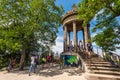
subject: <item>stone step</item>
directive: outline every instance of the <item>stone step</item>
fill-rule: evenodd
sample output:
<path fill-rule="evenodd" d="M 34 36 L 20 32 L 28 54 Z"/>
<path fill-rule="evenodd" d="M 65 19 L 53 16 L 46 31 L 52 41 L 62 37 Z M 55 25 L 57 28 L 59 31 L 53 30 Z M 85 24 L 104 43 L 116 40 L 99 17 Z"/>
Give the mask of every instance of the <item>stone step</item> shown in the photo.
<path fill-rule="evenodd" d="M 120 69 L 118 68 L 114 68 L 102 67 L 97 67 L 91 66 L 93 67 L 88 67 L 89 70 L 101 70 L 114 71 L 120 71 Z"/>
<path fill-rule="evenodd" d="M 88 63 L 87 66 L 105 66 L 108 67 L 106 66 L 110 67 L 108 66 L 114 67 L 114 65 L 108 64 L 94 64 Z"/>
<path fill-rule="evenodd" d="M 109 62 L 102 61 L 100 62 L 92 62 L 90 63 L 97 64 L 112 64 Z"/>
<path fill-rule="evenodd" d="M 118 71 L 112 71 L 100 70 L 90 70 L 90 73 L 101 74 L 112 75 L 116 75 L 120 76 L 120 72 Z"/>
<path fill-rule="evenodd" d="M 120 70 L 120 68 L 119 67 L 115 67 L 107 66 L 109 67 L 105 66 L 87 66 L 87 68 L 98 68 L 102 69 L 100 68 L 105 69 L 116 69 Z"/>
<path fill-rule="evenodd" d="M 89 67 L 95 66 L 93 67 L 104 67 L 111 68 L 115 68 L 115 66 L 109 65 L 85 65 Z"/>
<path fill-rule="evenodd" d="M 89 61 L 94 62 L 106 62 L 102 59 L 101 59 L 95 58 L 97 59 L 84 59 L 85 62 Z"/>
<path fill-rule="evenodd" d="M 118 75 L 112 75 L 100 74 L 88 73 L 85 74 L 88 75 L 88 80 L 90 79 L 91 80 L 120 80 L 120 76 Z"/>
<path fill-rule="evenodd" d="M 87 61 L 84 63 L 91 64 L 98 64 L 102 65 L 107 64 L 111 65 L 111 63 L 109 62 L 95 62 Z"/>

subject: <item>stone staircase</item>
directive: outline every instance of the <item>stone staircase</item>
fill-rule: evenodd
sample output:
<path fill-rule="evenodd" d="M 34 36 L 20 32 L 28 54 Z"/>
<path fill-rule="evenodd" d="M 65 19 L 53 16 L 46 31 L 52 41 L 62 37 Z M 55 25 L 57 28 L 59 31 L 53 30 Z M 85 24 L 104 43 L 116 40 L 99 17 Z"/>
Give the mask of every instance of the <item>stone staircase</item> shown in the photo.
<path fill-rule="evenodd" d="M 86 70 L 85 71 L 88 76 L 86 77 L 90 78 L 87 80 L 91 79 L 89 80 L 120 80 L 120 67 L 115 66 L 113 65 L 109 62 L 107 62 L 100 57 L 95 55 L 93 55 L 91 59 L 87 59 L 85 56 L 87 55 L 83 55 L 83 53 L 80 54 L 80 55 L 82 58 L 84 62 Z"/>

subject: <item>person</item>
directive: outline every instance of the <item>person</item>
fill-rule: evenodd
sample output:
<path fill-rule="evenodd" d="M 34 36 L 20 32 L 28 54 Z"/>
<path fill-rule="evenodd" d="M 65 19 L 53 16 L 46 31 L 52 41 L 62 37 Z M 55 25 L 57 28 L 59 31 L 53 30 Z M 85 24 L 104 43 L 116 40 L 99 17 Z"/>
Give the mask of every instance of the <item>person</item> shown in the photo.
<path fill-rule="evenodd" d="M 64 64 L 64 62 L 63 51 L 60 55 L 60 68 L 61 70 Z"/>
<path fill-rule="evenodd" d="M 50 62 L 51 60 L 51 64 L 53 67 L 54 58 L 54 54 L 53 53 L 49 56 L 51 57 Z"/>
<path fill-rule="evenodd" d="M 46 62 L 46 60 L 45 55 L 42 55 L 41 59 L 42 65 L 42 69 L 43 69 Z"/>
<path fill-rule="evenodd" d="M 92 43 L 90 42 L 87 43 L 88 51 L 88 58 L 91 58 L 92 47 Z"/>
<path fill-rule="evenodd" d="M 79 50 L 82 51 L 83 51 L 83 44 L 81 40 L 79 42 Z"/>
<path fill-rule="evenodd" d="M 12 67 L 15 68 L 16 68 L 16 59 L 15 57 L 12 61 Z"/>
<path fill-rule="evenodd" d="M 29 70 L 29 76 L 30 76 L 32 71 L 34 70 L 34 74 L 35 72 L 35 67 L 36 63 L 35 60 L 36 58 L 34 54 L 32 54 L 31 57 L 31 64 Z"/>
<path fill-rule="evenodd" d="M 73 50 L 72 40 L 70 43 L 70 48 L 69 46 L 70 52 Z"/>
<path fill-rule="evenodd" d="M 38 60 L 38 56 L 36 54 L 35 59 L 35 67 L 36 69 L 38 64 L 39 64 Z"/>
<path fill-rule="evenodd" d="M 48 68 L 50 69 L 50 68 L 51 56 L 49 54 L 46 56 L 47 64 Z"/>
<path fill-rule="evenodd" d="M 47 62 L 50 63 L 51 58 L 52 57 L 48 54 L 46 58 Z"/>
<path fill-rule="evenodd" d="M 51 54 L 50 58 L 51 56 L 51 61 L 53 64 L 54 60 L 54 54 Z"/>
<path fill-rule="evenodd" d="M 12 68 L 12 59 L 10 59 L 9 62 L 7 69 L 7 70 L 9 73 Z"/>

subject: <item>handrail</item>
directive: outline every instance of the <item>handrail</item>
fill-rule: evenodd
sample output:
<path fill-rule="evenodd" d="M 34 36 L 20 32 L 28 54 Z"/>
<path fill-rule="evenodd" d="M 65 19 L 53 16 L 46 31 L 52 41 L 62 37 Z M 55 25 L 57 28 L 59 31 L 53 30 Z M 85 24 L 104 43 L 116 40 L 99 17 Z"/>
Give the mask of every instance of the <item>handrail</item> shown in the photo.
<path fill-rule="evenodd" d="M 111 62 L 112 65 L 119 66 L 120 68 L 120 55 L 118 55 L 112 52 L 105 52 L 102 50 L 103 49 L 97 46 L 93 46 L 93 52 L 97 54 L 97 55 L 101 57 L 105 60 Z M 101 54 L 100 52 L 101 49 Z"/>
<path fill-rule="evenodd" d="M 110 52 L 106 54 L 106 58 L 105 59 L 111 62 L 113 65 L 118 66 L 120 67 L 120 56 L 112 52 Z M 108 57 L 108 58 L 107 59 L 107 57 Z"/>

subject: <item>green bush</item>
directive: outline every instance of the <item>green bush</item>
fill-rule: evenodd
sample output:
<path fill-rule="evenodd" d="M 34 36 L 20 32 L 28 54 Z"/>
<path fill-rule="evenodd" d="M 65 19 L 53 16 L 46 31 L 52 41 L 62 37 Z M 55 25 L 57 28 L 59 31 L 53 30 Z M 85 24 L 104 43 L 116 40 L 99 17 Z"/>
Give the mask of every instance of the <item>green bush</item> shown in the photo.
<path fill-rule="evenodd" d="M 111 57 L 109 53 L 105 53 L 104 59 L 107 61 L 111 61 Z"/>
<path fill-rule="evenodd" d="M 0 59 L 0 69 L 8 65 L 8 62 L 6 58 L 3 57 L 5 56 L 1 56 Z"/>

